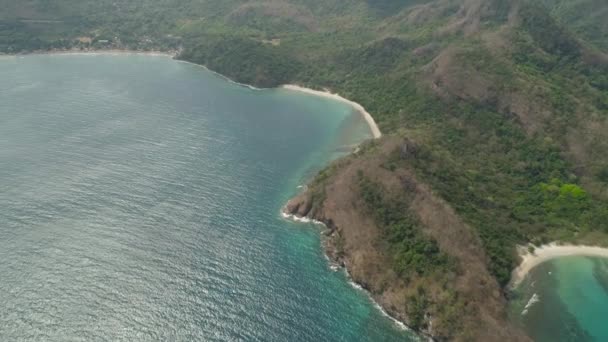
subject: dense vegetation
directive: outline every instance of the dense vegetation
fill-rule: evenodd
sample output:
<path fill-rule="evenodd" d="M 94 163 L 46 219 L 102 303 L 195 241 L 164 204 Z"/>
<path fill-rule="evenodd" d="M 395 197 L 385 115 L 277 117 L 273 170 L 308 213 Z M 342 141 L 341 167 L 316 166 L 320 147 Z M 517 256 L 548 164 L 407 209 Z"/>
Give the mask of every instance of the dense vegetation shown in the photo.
<path fill-rule="evenodd" d="M 406 280 L 413 275 L 423 275 L 444 270 L 448 263 L 448 257 L 440 251 L 436 242 L 431 238 L 423 235 L 414 213 L 410 212 L 409 205 L 411 194 L 404 192 L 398 193 L 396 198 L 387 198 L 386 194 L 387 190 L 379 183 L 372 181 L 360 171 L 358 175 L 361 196 L 374 220 L 378 222 L 384 234 L 384 238 L 389 245 L 390 251 L 393 256 L 393 268 Z"/>
<path fill-rule="evenodd" d="M 516 245 L 539 244 L 553 240 L 608 244 L 608 63 L 608 3 L 601 0 L 414 0 L 408 1 L 322 0 L 227 1 L 117 0 L 30 0 L 26 1 L 0 0 L 0 52 L 11 53 L 56 49 L 99 49 L 110 48 L 179 50 L 181 58 L 205 65 L 238 81 L 268 87 L 286 83 L 298 83 L 317 88 L 329 88 L 364 105 L 372 113 L 385 134 L 405 137 L 416 142 L 420 149 L 415 158 L 386 160 L 389 171 L 411 170 L 457 211 L 462 220 L 474 228 L 488 257 L 488 268 L 503 287 L 517 262 Z M 411 274 L 453 267 L 433 241 L 421 234 L 420 224 L 408 207 L 407 195 L 386 197 L 375 182 L 362 176 L 360 186 L 363 198 L 378 225 L 384 228 L 396 271 L 406 279 Z M 431 299 L 425 293 L 411 299 L 408 312 L 417 316 Z"/>
<path fill-rule="evenodd" d="M 257 85 L 263 87 L 271 87 L 289 83 L 301 69 L 300 63 L 281 51 L 270 48 L 265 44 L 241 37 L 220 36 L 210 38 L 184 50 L 180 56 L 180 58 L 207 66 L 213 70 L 232 78 L 238 78 L 240 82 Z"/>

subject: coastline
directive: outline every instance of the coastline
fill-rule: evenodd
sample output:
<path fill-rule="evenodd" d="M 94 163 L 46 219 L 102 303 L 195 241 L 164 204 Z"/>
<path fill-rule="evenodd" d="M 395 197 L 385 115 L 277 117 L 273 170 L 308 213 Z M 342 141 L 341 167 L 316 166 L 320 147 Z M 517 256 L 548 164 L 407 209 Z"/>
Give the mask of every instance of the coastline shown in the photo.
<path fill-rule="evenodd" d="M 415 332 L 403 322 L 393 316 L 374 299 L 372 294 L 352 278 L 346 265 L 342 265 L 339 261 L 331 259 L 328 252 L 328 246 L 323 242 L 323 246 L 325 250 L 325 257 L 330 265 L 330 268 L 334 271 L 341 269 L 344 273 L 350 285 L 355 289 L 364 293 L 368 298 L 376 309 L 380 311 L 381 314 L 389 319 L 400 329 L 406 331 Z M 321 221 L 303 216 L 299 216 L 296 214 L 289 214 L 284 206 L 281 210 L 281 216 L 286 220 L 297 223 L 308 223 L 321 226 L 327 230 L 330 230 L 325 223 Z M 425 336 L 431 341 L 433 341 L 430 336 Z"/>
<path fill-rule="evenodd" d="M 332 93 L 328 91 L 320 91 L 293 84 L 286 84 L 273 88 L 259 88 L 252 85 L 238 82 L 222 74 L 210 69 L 204 65 L 177 58 L 177 55 L 171 57 L 179 62 L 201 67 L 210 72 L 222 78 L 231 83 L 257 91 L 261 90 L 282 89 L 299 92 L 311 95 L 327 98 L 347 104 L 352 107 L 361 114 L 370 129 L 373 139 L 378 139 L 382 137 L 382 134 L 372 115 L 360 104 L 343 97 L 338 94 Z"/>
<path fill-rule="evenodd" d="M 370 113 L 366 111 L 364 107 L 358 103 L 347 99 L 343 97 L 338 94 L 332 93 L 328 91 L 320 91 L 307 88 L 292 84 L 288 84 L 280 87 L 281 88 L 304 93 L 323 97 L 339 101 L 348 104 L 357 110 L 363 117 L 369 126 L 372 133 L 373 138 L 377 139 L 382 137 L 382 134 L 377 124 Z"/>
<path fill-rule="evenodd" d="M 416 331 L 412 329 L 399 319 L 388 312 L 374 297 L 371 292 L 367 290 L 364 286 L 353 279 L 346 264 L 343 261 L 337 260 L 331 251 L 333 247 L 325 241 L 322 244 L 325 257 L 333 272 L 341 269 L 344 273 L 350 286 L 366 295 L 371 303 L 380 313 L 391 321 L 398 328 L 404 331 L 412 332 L 418 335 L 419 337 L 424 338 L 431 342 L 435 340 L 431 336 L 422 331 Z M 300 216 L 296 214 L 289 213 L 285 205 L 281 210 L 281 215 L 283 219 L 296 223 L 306 223 L 321 226 L 327 231 L 332 231 L 325 222 L 304 216 Z M 327 234 L 320 233 L 324 236 Z"/>
<path fill-rule="evenodd" d="M 594 246 L 576 245 L 568 244 L 564 245 L 560 245 L 554 242 L 549 244 L 536 247 L 533 253 L 531 253 L 524 247 L 520 247 L 520 254 L 522 261 L 518 267 L 513 270 L 510 284 L 510 288 L 516 288 L 525 278 L 528 273 L 537 266 L 550 260 L 562 257 L 573 256 L 578 256 L 601 257 L 608 258 L 608 248 Z"/>
<path fill-rule="evenodd" d="M 111 49 L 89 50 L 68 49 L 66 50 L 33 51 L 25 53 L 11 54 L 0 54 L 0 57 L 4 56 L 11 57 L 16 57 L 32 55 L 136 55 L 159 56 L 174 58 L 178 56 L 178 51 L 163 51 L 157 50 L 149 51 L 145 51 L 122 49 Z"/>
<path fill-rule="evenodd" d="M 185 60 L 179 59 L 179 51 L 162 51 L 158 50 L 148 51 L 143 51 L 124 49 L 111 49 L 85 50 L 69 49 L 67 50 L 36 51 L 20 54 L 0 54 L 0 57 L 4 56 L 13 57 L 32 55 L 137 55 L 158 56 L 167 57 L 179 62 L 190 64 L 196 66 L 201 67 L 234 84 L 248 88 L 252 90 L 262 90 L 265 88 L 259 88 L 252 85 L 241 83 L 231 79 L 224 75 L 214 71 L 203 65 Z M 382 137 L 382 134 L 372 115 L 360 104 L 345 98 L 338 94 L 327 91 L 320 91 L 293 84 L 285 84 L 272 89 L 285 89 L 322 97 L 332 99 L 349 105 L 361 114 L 368 125 L 372 134 L 373 139 L 378 139 Z"/>
<path fill-rule="evenodd" d="M 231 79 L 228 77 L 222 74 L 208 68 L 207 66 L 189 61 L 177 58 L 179 56 L 177 55 L 176 55 L 172 57 L 174 61 L 176 61 L 182 63 L 191 65 L 202 68 L 227 81 L 227 82 L 253 90 L 259 91 L 260 90 L 264 90 L 264 88 L 259 88 L 249 84 L 241 83 Z M 268 88 L 271 89 L 273 88 Z"/>
<path fill-rule="evenodd" d="M 159 51 L 142 51 L 122 49 L 102 49 L 98 50 L 68 50 L 36 51 L 20 54 L 0 54 L 0 57 L 16 57 L 32 55 L 124 55 L 141 55 L 165 57 L 170 58 L 178 62 L 184 63 L 203 68 L 222 78 L 231 83 L 253 90 L 264 90 L 267 88 L 258 88 L 254 86 L 235 81 L 224 75 L 210 69 L 204 65 L 180 59 L 178 51 L 169 52 Z M 347 104 L 361 114 L 370 129 L 373 139 L 378 139 L 383 136 L 377 124 L 370 113 L 360 104 L 328 91 L 320 91 L 291 84 L 287 84 L 274 88 L 267 89 L 284 89 L 327 98 Z M 402 321 L 395 316 L 391 314 L 376 300 L 370 292 L 352 278 L 346 265 L 340 265 L 345 272 L 350 285 L 361 292 L 365 293 L 375 308 L 379 310 L 381 314 L 389 319 L 400 329 L 407 331 L 413 331 Z M 310 223 L 323 226 L 328 229 L 327 225 L 323 222 L 303 216 L 288 213 L 285 206 L 281 211 L 281 215 L 284 219 L 301 223 Z M 415 331 L 420 337 L 426 337 L 428 341 L 433 341 L 432 337 L 420 331 Z M 327 246 L 325 246 L 325 255 L 330 259 Z"/>

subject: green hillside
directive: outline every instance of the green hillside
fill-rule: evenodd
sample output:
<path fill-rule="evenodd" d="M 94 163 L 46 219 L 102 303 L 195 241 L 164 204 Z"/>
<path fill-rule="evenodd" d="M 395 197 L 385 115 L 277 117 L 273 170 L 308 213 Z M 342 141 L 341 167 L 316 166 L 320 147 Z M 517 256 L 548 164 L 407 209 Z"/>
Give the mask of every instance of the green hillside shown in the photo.
<path fill-rule="evenodd" d="M 82 0 L 0 0 L 0 52 L 13 53 L 66 49 L 95 49 L 180 50 L 179 58 L 205 65 L 237 81 L 264 87 L 295 83 L 318 89 L 327 88 L 361 104 L 375 117 L 385 137 L 323 171 L 310 189 L 311 206 L 327 220 L 333 215 L 323 208 L 328 189 L 340 192 L 339 181 L 349 176 L 360 200 L 353 205 L 373 218 L 375 226 L 383 232 L 382 244 L 392 269 L 413 295 L 388 311 L 441 340 L 478 340 L 487 322 L 505 322 L 504 303 L 500 298 L 479 311 L 465 308 L 488 305 L 465 289 L 449 285 L 465 276 L 466 258 L 474 254 L 497 285 L 485 282 L 480 287 L 496 288 L 504 300 L 511 272 L 518 262 L 516 245 L 540 244 L 556 240 L 608 245 L 608 19 L 608 2 L 600 0 L 409 0 L 272 0 L 268 1 Z M 408 196 L 409 187 L 394 191 L 376 191 L 394 180 L 408 178 L 440 199 L 477 241 L 471 255 L 455 252 L 470 240 L 442 242 L 423 218 L 424 209 Z M 385 284 L 372 291 L 379 295 L 391 287 Z M 404 146 L 411 146 L 417 153 L 404 155 Z M 418 288 L 435 288 L 421 293 Z M 490 317 L 479 322 L 479 315 Z"/>

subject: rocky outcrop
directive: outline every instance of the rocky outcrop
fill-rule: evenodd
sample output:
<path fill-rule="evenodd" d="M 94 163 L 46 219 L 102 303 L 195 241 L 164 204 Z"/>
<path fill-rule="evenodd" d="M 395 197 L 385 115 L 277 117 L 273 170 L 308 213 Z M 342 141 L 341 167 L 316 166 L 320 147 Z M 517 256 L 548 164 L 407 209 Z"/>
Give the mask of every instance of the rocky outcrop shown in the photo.
<path fill-rule="evenodd" d="M 375 153 L 352 156 L 341 162 L 322 183 L 317 182 L 287 204 L 284 209 L 287 214 L 311 218 L 325 223 L 328 229 L 324 241 L 327 253 L 332 262 L 346 267 L 353 280 L 369 291 L 371 295 L 390 315 L 407 324 L 411 322 L 408 312 L 408 300 L 422 287 L 430 298 L 422 331 L 437 340 L 476 341 L 529 341 L 523 333 L 508 322 L 505 309 L 507 302 L 498 283 L 487 270 L 486 257 L 475 234 L 444 201 L 434 195 L 428 187 L 419 181 L 406 166 L 391 171 L 381 166 L 397 152 L 405 163 L 417 156 L 419 145 L 411 140 L 393 137 L 389 137 L 382 140 L 375 149 Z M 441 250 L 456 261 L 455 271 L 445 275 L 428 275 L 404 280 L 393 268 L 389 247 L 380 228 L 367 212 L 356 184 L 357 175 L 361 172 L 378 181 L 389 192 L 409 192 L 413 199 L 409 208 L 403 208 L 416 213 L 425 233 L 436 240 Z M 448 299 L 446 289 L 456 294 Z M 455 310 L 456 314 L 450 313 L 451 308 Z"/>

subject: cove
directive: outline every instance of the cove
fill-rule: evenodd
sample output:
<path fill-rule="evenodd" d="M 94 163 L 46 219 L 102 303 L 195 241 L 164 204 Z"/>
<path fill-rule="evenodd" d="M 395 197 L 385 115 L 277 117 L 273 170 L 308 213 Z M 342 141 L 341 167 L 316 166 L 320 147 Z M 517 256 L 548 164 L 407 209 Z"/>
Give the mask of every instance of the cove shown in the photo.
<path fill-rule="evenodd" d="M 515 297 L 511 304 L 511 317 L 526 330 L 534 340 L 539 342 L 584 341 L 608 341 L 608 327 L 605 322 L 608 315 L 608 259 L 599 257 L 569 256 L 550 260 L 541 264 L 532 270 L 514 292 Z"/>
<path fill-rule="evenodd" d="M 364 120 L 347 104 L 283 89 L 258 91 L 233 84 L 202 68 L 159 56 L 99 55 L 0 57 L 0 275 L 0 340 L 88 341 L 92 340 L 255 341 L 412 341 L 416 337 L 402 330 L 373 306 L 366 294 L 352 287 L 343 273 L 331 271 L 323 255 L 318 227 L 284 221 L 279 210 L 324 164 L 350 151 L 371 134 Z"/>

